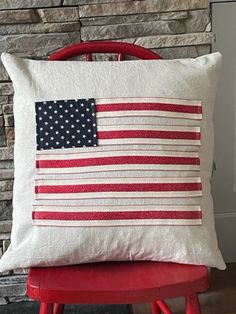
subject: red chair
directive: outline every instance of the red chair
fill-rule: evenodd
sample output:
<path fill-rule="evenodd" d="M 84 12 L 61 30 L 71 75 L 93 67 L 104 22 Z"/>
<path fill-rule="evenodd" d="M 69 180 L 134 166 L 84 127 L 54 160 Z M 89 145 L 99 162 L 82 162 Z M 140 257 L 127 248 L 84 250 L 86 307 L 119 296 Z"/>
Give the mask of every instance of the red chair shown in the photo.
<path fill-rule="evenodd" d="M 146 302 L 151 302 L 152 306 L 152 314 L 170 314 L 172 313 L 166 304 L 163 300 L 168 298 L 185 297 L 185 302 L 186 306 L 185 311 L 186 314 L 200 314 L 201 311 L 197 293 L 202 292 L 207 290 L 209 286 L 209 276 L 206 266 L 185 265 L 172 263 L 142 261 L 138 262 L 108 262 L 92 264 L 84 264 L 72 266 L 37 268 L 31 268 L 27 280 L 27 295 L 32 299 L 41 302 L 40 314 L 62 314 L 64 309 L 64 304 L 76 303 L 79 304 L 128 304 Z M 66 60 L 76 56 L 86 54 L 86 61 L 92 61 L 92 53 L 118 53 L 118 61 L 125 60 L 126 55 L 130 55 L 142 59 L 160 59 L 160 56 L 149 50 L 142 47 L 126 43 L 110 42 L 90 42 L 88 43 L 81 43 L 67 47 L 51 55 L 48 60 Z"/>

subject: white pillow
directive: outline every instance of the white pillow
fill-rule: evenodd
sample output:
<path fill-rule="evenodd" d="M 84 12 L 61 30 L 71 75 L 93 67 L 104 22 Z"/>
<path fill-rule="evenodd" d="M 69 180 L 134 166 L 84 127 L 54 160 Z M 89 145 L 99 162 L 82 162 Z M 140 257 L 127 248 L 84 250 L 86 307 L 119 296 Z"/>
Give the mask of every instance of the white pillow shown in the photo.
<path fill-rule="evenodd" d="M 225 269 L 225 265 L 218 247 L 215 233 L 212 198 L 210 192 L 210 181 L 213 158 L 213 109 L 222 55 L 215 53 L 194 59 L 111 62 L 50 61 L 37 61 L 17 58 L 4 52 L 1 58 L 14 84 L 15 149 L 14 153 L 15 169 L 13 224 L 10 247 L 0 260 L 0 271 L 33 266 L 50 266 L 116 260 L 152 260 L 204 265 Z"/>

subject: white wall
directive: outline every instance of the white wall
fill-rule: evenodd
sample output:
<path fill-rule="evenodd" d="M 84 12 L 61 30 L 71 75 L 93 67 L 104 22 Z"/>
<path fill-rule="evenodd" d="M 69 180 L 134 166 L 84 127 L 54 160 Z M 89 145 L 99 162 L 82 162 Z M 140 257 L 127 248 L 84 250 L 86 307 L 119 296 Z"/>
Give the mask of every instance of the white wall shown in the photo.
<path fill-rule="evenodd" d="M 215 156 L 216 170 L 213 179 L 212 189 L 215 207 L 217 231 L 221 248 L 223 252 L 224 256 L 227 261 L 236 261 L 236 249 L 235 245 L 236 237 L 236 113 L 236 22 L 236 2 L 230 2 L 221 3 L 212 3 L 212 15 L 213 31 L 216 35 L 216 41 L 213 47 L 213 51 L 220 51 L 223 55 L 223 64 L 221 80 L 219 86 L 215 112 Z"/>

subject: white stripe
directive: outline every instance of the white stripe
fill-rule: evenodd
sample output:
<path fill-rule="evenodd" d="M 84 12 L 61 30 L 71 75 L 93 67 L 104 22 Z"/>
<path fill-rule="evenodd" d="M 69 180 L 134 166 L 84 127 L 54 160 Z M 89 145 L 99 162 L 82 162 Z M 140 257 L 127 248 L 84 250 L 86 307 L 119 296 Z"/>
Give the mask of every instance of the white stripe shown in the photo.
<path fill-rule="evenodd" d="M 57 220 L 36 220 L 36 219 L 32 221 L 33 226 L 34 225 L 43 226 L 49 226 L 76 227 L 74 226 L 80 227 L 100 227 L 105 226 L 103 227 L 122 226 L 144 226 L 144 225 L 148 226 L 154 225 L 152 226 L 159 225 L 170 225 L 175 226 L 173 225 L 179 226 L 183 225 L 187 226 L 196 225 L 201 225 L 203 220 L 199 219 L 146 219 L 140 220 L 142 219 L 126 220 L 101 220 L 83 221 L 79 221 Z"/>
<path fill-rule="evenodd" d="M 142 145 L 143 144 L 134 145 L 136 144 L 132 145 L 111 145 L 108 147 L 101 146 L 91 147 L 81 147 L 61 149 L 55 149 L 41 150 L 37 151 L 37 156 L 42 155 L 50 155 L 55 154 L 57 155 L 74 153 L 77 154 L 90 153 L 107 152 L 120 150 L 124 151 L 128 150 L 133 151 L 156 151 L 158 155 L 159 151 L 171 151 L 175 152 L 196 151 L 196 147 L 192 146 L 166 145 L 154 145 L 156 146 L 146 144 Z"/>
<path fill-rule="evenodd" d="M 162 131 L 181 132 L 200 132 L 200 127 L 195 126 L 197 127 L 179 126 L 168 126 L 158 125 L 148 124 L 150 125 L 143 124 L 137 125 L 139 124 L 131 124 L 127 125 L 110 125 L 102 126 L 104 125 L 97 126 L 98 132 L 101 131 L 114 131 L 133 130 L 138 130 L 157 131 Z"/>
<path fill-rule="evenodd" d="M 143 144 L 152 145 L 172 145 L 170 144 L 177 145 L 182 145 L 180 146 L 187 145 L 191 145 L 200 146 L 202 141 L 193 139 L 194 140 L 184 139 L 168 139 L 148 138 L 121 138 L 119 139 L 98 139 L 98 145 L 122 145 L 127 144 L 131 145 L 133 144 L 135 145 L 140 144 L 145 145 Z"/>
<path fill-rule="evenodd" d="M 64 168 L 64 172 L 59 168 L 60 171 L 57 171 L 57 168 L 53 169 L 40 169 L 36 174 L 36 179 L 43 179 L 45 176 L 47 179 L 56 180 L 77 179 L 79 180 L 89 178 L 109 178 L 122 177 L 120 178 L 131 177 L 136 178 L 145 177 L 149 178 L 156 177 L 170 177 L 168 178 L 175 177 L 193 177 L 197 175 L 196 170 L 186 171 L 188 170 L 174 171 L 170 170 L 166 171 L 160 170 L 153 170 L 141 169 L 124 171 L 124 170 L 118 171 L 120 170 L 110 171 L 102 171 L 92 172 L 91 169 L 87 172 L 78 172 L 76 168 Z M 50 170 L 50 172 L 46 170 Z"/>
<path fill-rule="evenodd" d="M 198 177 L 186 177 L 184 178 L 102 178 L 90 179 L 68 180 L 46 180 L 48 179 L 40 180 L 36 180 L 36 185 L 56 185 L 54 186 L 61 185 L 76 185 L 97 184 L 118 184 L 122 183 L 126 184 L 133 183 L 141 184 L 145 183 L 149 184 L 156 183 L 200 183 L 202 178 Z"/>
<path fill-rule="evenodd" d="M 96 103 L 97 105 L 102 104 L 122 103 L 135 103 L 139 102 L 140 103 L 144 102 L 151 103 L 165 103 L 169 104 L 197 106 L 201 106 L 201 101 L 197 100 L 193 100 L 173 98 L 150 97 L 127 97 L 117 98 L 113 97 L 115 98 L 96 98 Z"/>
<path fill-rule="evenodd" d="M 64 154 L 48 154 L 44 156 L 40 155 L 37 156 L 37 160 L 67 160 L 83 158 L 100 158 L 104 157 L 125 156 L 152 156 L 159 157 L 157 156 L 176 157 L 187 157 L 198 158 L 199 154 L 195 152 L 180 152 L 164 151 L 144 150 L 146 151 L 138 150 L 126 150 L 118 149 L 118 151 L 96 151 L 96 146 L 93 152 L 81 152 L 79 151 L 74 153 Z"/>
<path fill-rule="evenodd" d="M 119 117 L 132 116 L 130 117 L 140 116 L 159 117 L 157 116 L 164 117 L 169 117 L 187 119 L 201 120 L 202 118 L 202 114 L 197 114 L 181 112 L 166 111 L 160 110 L 136 110 L 130 111 L 132 110 L 129 110 L 125 111 L 107 111 L 97 112 L 96 115 L 97 119 L 107 118 L 111 117 Z"/>
<path fill-rule="evenodd" d="M 46 211 L 55 212 L 104 212 L 110 211 L 108 212 L 126 211 L 128 212 L 131 211 L 185 211 L 201 211 L 201 210 L 200 206 L 188 206 L 164 205 L 160 206 L 152 205 L 130 205 L 108 206 L 74 206 L 68 206 L 66 203 L 65 206 L 59 207 L 61 206 L 52 206 L 48 205 L 44 206 L 34 205 L 34 211 L 42 212 Z"/>
<path fill-rule="evenodd" d="M 136 198 L 140 197 L 140 193 L 142 196 L 142 198 L 147 198 L 154 197 L 152 198 L 175 197 L 195 197 L 202 196 L 202 191 L 198 190 L 194 191 L 173 191 L 161 192 L 157 191 L 153 192 L 126 192 L 109 192 L 75 193 L 52 193 L 48 194 L 44 193 L 40 194 L 40 193 L 36 194 L 36 198 L 37 200 L 42 199 L 90 199 L 113 198 Z"/>

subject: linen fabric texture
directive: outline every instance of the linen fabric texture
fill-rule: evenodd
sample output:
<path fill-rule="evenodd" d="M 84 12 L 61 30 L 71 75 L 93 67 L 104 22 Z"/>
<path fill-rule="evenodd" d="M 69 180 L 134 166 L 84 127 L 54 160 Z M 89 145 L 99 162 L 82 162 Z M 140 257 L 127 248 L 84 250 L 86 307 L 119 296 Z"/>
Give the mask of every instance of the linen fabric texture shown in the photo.
<path fill-rule="evenodd" d="M 0 260 L 0 271 L 33 266 L 54 266 L 103 261 L 142 260 L 165 261 L 209 266 L 224 269 L 225 265 L 218 247 L 214 224 L 213 205 L 210 189 L 210 182 L 213 158 L 213 110 L 222 55 L 215 53 L 194 59 L 133 61 L 117 62 L 37 61 L 18 58 L 4 52 L 1 59 L 13 82 L 14 90 L 15 146 L 14 150 L 15 176 L 13 196 L 13 224 L 10 247 Z"/>

